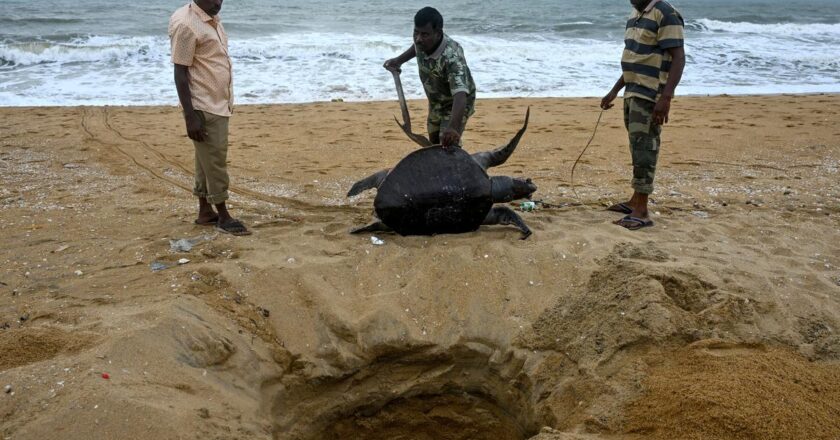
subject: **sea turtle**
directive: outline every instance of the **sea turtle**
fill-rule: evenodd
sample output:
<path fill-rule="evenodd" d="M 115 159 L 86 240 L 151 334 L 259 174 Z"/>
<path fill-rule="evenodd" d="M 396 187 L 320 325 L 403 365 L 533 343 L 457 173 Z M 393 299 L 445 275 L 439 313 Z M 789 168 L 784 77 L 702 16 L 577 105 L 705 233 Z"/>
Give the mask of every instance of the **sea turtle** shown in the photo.
<path fill-rule="evenodd" d="M 527 127 L 529 116 L 528 110 L 523 126 L 508 144 L 494 150 L 471 155 L 459 148 L 446 149 L 440 146 L 431 146 L 414 151 L 401 160 L 393 169 L 380 171 L 355 183 L 348 193 L 348 198 L 369 189 L 378 188 L 374 204 L 378 220 L 350 232 L 355 233 L 392 230 L 402 235 L 428 235 L 440 233 L 458 233 L 476 230 L 480 225 L 513 224 L 522 231 L 522 240 L 531 235 L 531 231 L 517 214 L 508 207 L 493 207 L 494 203 L 529 198 L 537 189 L 530 179 L 514 178 L 506 176 L 487 176 L 487 168 L 503 164 L 514 151 Z"/>

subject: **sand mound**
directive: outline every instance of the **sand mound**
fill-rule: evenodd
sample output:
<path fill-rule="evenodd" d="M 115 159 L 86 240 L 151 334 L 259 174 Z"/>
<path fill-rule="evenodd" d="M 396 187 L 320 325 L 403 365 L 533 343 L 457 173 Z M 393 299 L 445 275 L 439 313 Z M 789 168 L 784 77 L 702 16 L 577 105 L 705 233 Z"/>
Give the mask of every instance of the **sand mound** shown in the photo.
<path fill-rule="evenodd" d="M 76 353 L 92 346 L 96 340 L 96 336 L 90 333 L 68 332 L 58 328 L 50 327 L 30 327 L 0 331 L 0 371 L 46 360 L 62 354 L 68 355 Z"/>
<path fill-rule="evenodd" d="M 840 370 L 837 365 L 813 363 L 786 349 L 755 347 L 704 341 L 673 353 L 652 369 L 646 381 L 644 397 L 628 406 L 628 433 L 644 434 L 646 438 L 667 439 L 780 439 L 836 439 L 840 429 Z"/>
<path fill-rule="evenodd" d="M 780 311 L 781 305 L 770 297 L 744 289 L 703 268 L 681 264 L 651 243 L 640 245 L 626 243 L 619 245 L 599 263 L 582 292 L 566 296 L 536 320 L 531 331 L 521 334 L 517 344 L 525 349 L 562 353 L 544 366 L 541 381 L 562 384 L 542 397 L 546 410 L 557 417 L 552 425 L 561 428 L 584 426 L 590 431 L 604 433 L 624 432 L 649 434 L 662 433 L 663 438 L 672 438 L 681 416 L 696 421 L 696 425 L 712 424 L 716 427 L 702 431 L 685 427 L 680 433 L 694 432 L 697 439 L 730 438 L 764 438 L 761 433 L 774 431 L 776 425 L 750 415 L 764 411 L 771 415 L 773 405 L 792 406 L 778 415 L 780 423 L 788 424 L 793 432 L 808 432 L 817 435 L 838 431 L 837 423 L 827 423 L 828 417 L 836 412 L 837 405 L 823 407 L 815 419 L 800 418 L 813 406 L 836 397 L 836 389 L 821 397 L 805 387 L 803 394 L 780 403 L 779 396 L 769 399 L 773 394 L 789 387 L 795 390 L 800 382 L 823 383 L 839 374 L 836 365 L 811 363 L 780 349 L 732 350 L 738 357 L 729 358 L 682 354 L 674 356 L 673 351 L 693 342 L 724 339 L 733 347 L 794 346 L 812 354 L 813 342 L 818 339 L 822 347 L 831 346 L 833 321 L 826 317 L 806 319 L 792 317 Z M 652 374 L 652 394 L 627 413 L 615 403 L 638 398 L 648 367 L 675 356 L 679 361 L 668 367 L 657 367 Z M 768 366 L 777 360 L 785 360 L 779 366 L 779 374 L 770 379 L 761 376 L 762 365 Z M 691 383 L 698 391 L 695 400 L 683 402 L 681 386 Z M 675 406 L 670 414 L 662 407 L 651 410 L 662 399 L 670 398 Z M 712 354 L 712 348 L 727 345 L 697 342 L 696 347 L 708 347 L 701 353 Z M 741 399 L 753 399 L 742 412 L 735 407 Z M 800 376 L 809 368 L 816 368 L 815 376 Z M 697 377 L 676 373 L 681 367 L 683 372 L 693 371 Z M 726 379 L 708 380 L 705 374 L 710 378 L 718 374 Z M 752 382 L 764 392 L 752 392 Z M 657 374 L 663 374 L 665 383 L 657 382 Z M 722 404 L 713 403 L 716 395 Z M 713 353 L 725 353 L 721 347 Z"/>
<path fill-rule="evenodd" d="M 600 268 L 593 272 L 583 292 L 564 297 L 553 307 L 543 313 L 533 326 L 533 334 L 525 334 L 520 343 L 523 347 L 549 349 L 564 353 L 577 362 L 593 367 L 608 361 L 619 351 L 646 345 L 681 344 L 702 339 L 716 338 L 753 339 L 755 334 L 767 335 L 770 331 L 759 331 L 763 328 L 777 327 L 777 320 L 781 319 L 773 314 L 774 304 L 758 301 L 755 294 L 728 285 L 709 271 L 668 261 L 667 254 L 652 244 L 636 245 L 627 243 L 616 246 L 612 253 L 599 261 Z"/>

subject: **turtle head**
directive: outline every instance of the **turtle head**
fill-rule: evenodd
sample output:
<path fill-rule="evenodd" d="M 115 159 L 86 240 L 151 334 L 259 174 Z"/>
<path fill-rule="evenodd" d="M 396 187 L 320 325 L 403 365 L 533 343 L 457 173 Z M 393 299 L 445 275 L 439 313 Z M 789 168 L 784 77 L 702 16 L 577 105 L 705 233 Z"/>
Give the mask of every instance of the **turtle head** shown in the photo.
<path fill-rule="evenodd" d="M 491 176 L 492 195 L 494 203 L 505 202 L 509 202 L 514 200 L 531 198 L 531 196 L 537 189 L 536 185 L 528 178 L 524 179 L 520 178 L 514 178 L 506 176 Z"/>
<path fill-rule="evenodd" d="M 537 191 L 537 187 L 530 178 L 520 179 L 522 178 L 513 178 L 513 186 L 514 200 L 523 198 L 530 199 L 533 193 Z"/>

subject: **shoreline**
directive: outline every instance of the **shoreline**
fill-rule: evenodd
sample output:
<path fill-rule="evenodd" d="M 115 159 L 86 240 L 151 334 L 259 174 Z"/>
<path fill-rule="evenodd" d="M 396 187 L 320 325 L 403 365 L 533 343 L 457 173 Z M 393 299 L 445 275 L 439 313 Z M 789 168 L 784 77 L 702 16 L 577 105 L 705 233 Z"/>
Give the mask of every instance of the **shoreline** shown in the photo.
<path fill-rule="evenodd" d="M 840 95 L 840 91 L 836 92 L 819 92 L 785 93 L 741 94 L 728 93 L 714 94 L 695 94 L 677 95 L 674 99 L 685 98 L 714 98 L 718 97 L 757 98 L 767 97 L 826 96 L 835 96 Z M 179 104 L 97 104 L 93 105 L 75 104 L 74 105 L 16 106 L 8 106 L 0 105 L 0 109 L 68 108 L 97 107 L 132 108 L 179 107 Z M 233 108 L 253 106 L 302 106 L 318 104 L 343 103 L 354 104 L 376 104 L 392 102 L 397 103 L 396 96 L 393 101 L 387 100 L 356 101 L 352 100 L 333 100 L 298 102 L 278 102 L 235 104 Z M 524 100 L 578 100 L 601 99 L 603 96 L 566 96 L 560 97 L 542 96 L 523 96 L 519 97 L 503 97 L 477 98 L 476 102 L 485 101 Z M 407 99 L 407 102 L 426 102 L 424 98 Z M 618 99 L 623 98 L 619 95 Z"/>

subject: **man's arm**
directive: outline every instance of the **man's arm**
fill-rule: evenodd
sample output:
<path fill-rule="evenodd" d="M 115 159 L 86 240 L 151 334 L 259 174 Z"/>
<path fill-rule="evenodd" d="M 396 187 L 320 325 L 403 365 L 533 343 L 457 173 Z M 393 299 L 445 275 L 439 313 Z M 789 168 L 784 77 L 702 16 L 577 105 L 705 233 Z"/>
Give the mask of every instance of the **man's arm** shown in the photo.
<path fill-rule="evenodd" d="M 625 82 L 622 74 L 618 79 L 613 87 L 610 91 L 602 100 L 600 106 L 603 110 L 607 110 L 613 107 L 613 102 L 617 97 L 618 92 L 622 90 L 625 86 Z"/>
<path fill-rule="evenodd" d="M 187 132 L 189 138 L 201 143 L 204 139 L 204 129 L 202 120 L 195 111 L 192 104 L 191 92 L 189 84 L 189 76 L 188 67 L 182 65 L 174 64 L 174 78 L 179 100 L 183 109 Z"/>
<path fill-rule="evenodd" d="M 467 93 L 462 91 L 453 95 L 453 103 L 451 111 L 451 118 L 448 127 L 444 128 L 441 137 L 441 144 L 446 147 L 457 144 L 460 139 L 460 134 L 463 130 L 462 123 L 466 109 Z"/>
<path fill-rule="evenodd" d="M 674 96 L 675 90 L 681 79 L 685 64 L 685 55 L 684 48 L 682 46 L 665 49 L 672 56 L 672 61 L 667 82 L 659 99 L 654 108 L 653 115 L 653 122 L 658 125 L 667 124 L 670 108 L 670 103 Z"/>
<path fill-rule="evenodd" d="M 457 51 L 445 52 L 444 59 L 449 91 L 453 99 L 448 127 L 441 127 L 441 144 L 445 147 L 458 144 L 464 128 L 463 124 L 466 113 L 466 106 L 469 92 L 475 90 L 467 64 L 462 52 L 459 48 Z"/>
<path fill-rule="evenodd" d="M 384 68 L 390 71 L 400 72 L 400 66 L 406 62 L 412 59 L 416 56 L 416 49 L 414 45 L 413 45 L 403 53 L 397 57 L 387 60 L 383 65 Z"/>

